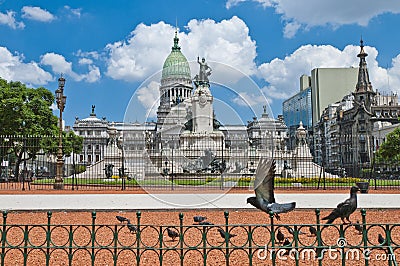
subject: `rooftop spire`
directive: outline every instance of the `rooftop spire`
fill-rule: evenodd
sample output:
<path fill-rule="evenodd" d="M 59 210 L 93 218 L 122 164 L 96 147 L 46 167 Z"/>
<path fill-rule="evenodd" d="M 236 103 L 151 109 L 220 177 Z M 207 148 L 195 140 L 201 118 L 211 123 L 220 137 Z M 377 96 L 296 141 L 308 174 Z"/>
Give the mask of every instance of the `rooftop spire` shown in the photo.
<path fill-rule="evenodd" d="M 361 36 L 360 45 L 360 53 L 356 56 L 360 58 L 359 68 L 358 77 L 358 81 L 356 85 L 356 93 L 361 92 L 368 92 L 366 91 L 372 92 L 372 86 L 369 77 L 368 70 L 366 60 L 365 58 L 369 55 L 364 51 L 364 46 L 363 41 Z"/>
<path fill-rule="evenodd" d="M 178 33 L 177 35 L 178 29 L 176 29 L 175 32 L 174 42 L 174 46 L 172 47 L 172 51 L 179 51 L 181 49 L 178 44 L 179 42 Z"/>

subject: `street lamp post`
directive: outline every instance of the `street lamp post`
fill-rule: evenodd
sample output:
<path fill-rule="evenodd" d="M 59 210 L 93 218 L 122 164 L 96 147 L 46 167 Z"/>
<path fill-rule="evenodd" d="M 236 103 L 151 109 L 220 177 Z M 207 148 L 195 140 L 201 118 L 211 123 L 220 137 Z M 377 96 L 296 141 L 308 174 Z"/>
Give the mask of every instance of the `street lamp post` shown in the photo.
<path fill-rule="evenodd" d="M 56 91 L 56 100 L 57 106 L 60 111 L 59 116 L 59 140 L 57 156 L 56 169 L 56 174 L 54 186 L 53 188 L 57 190 L 61 190 L 64 189 L 63 176 L 63 167 L 64 163 L 63 159 L 62 142 L 62 114 L 64 110 L 66 102 L 67 97 L 63 94 L 65 82 L 65 77 L 64 79 L 61 74 L 59 79 L 58 80 L 58 88 Z"/>

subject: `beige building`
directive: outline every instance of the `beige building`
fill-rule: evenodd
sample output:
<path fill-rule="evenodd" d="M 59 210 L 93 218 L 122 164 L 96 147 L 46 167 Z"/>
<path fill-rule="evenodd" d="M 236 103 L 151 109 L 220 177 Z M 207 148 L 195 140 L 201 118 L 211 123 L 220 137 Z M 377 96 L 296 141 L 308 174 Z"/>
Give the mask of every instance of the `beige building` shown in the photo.
<path fill-rule="evenodd" d="M 349 67 L 351 68 L 316 68 L 312 70 L 311 75 L 311 80 L 312 116 L 313 126 L 317 125 L 320 119 L 321 115 L 323 111 L 329 104 L 337 102 L 341 100 L 344 96 L 349 94 L 354 91 L 354 87 L 355 87 L 357 83 L 358 73 L 358 68 Z"/>

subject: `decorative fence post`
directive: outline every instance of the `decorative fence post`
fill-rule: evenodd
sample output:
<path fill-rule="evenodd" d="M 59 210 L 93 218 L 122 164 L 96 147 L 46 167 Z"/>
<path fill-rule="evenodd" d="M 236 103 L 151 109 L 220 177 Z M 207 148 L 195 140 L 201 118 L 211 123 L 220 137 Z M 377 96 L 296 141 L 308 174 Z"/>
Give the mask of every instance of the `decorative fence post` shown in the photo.
<path fill-rule="evenodd" d="M 6 237 L 7 231 L 7 222 L 6 224 L 7 216 L 8 212 L 7 211 L 3 211 L 3 218 L 2 235 L 2 246 L 1 261 L 1 265 L 4 266 L 5 260 L 5 249 L 6 241 L 7 235 Z"/>
<path fill-rule="evenodd" d="M 137 236 L 136 234 L 137 239 L 136 240 L 137 246 L 136 250 L 137 250 L 136 254 L 136 258 L 137 264 L 139 266 L 140 264 L 140 256 L 141 258 L 140 251 L 141 235 L 140 224 L 141 212 L 139 211 L 138 210 L 136 214 L 137 218 Z"/>
<path fill-rule="evenodd" d="M 274 220 L 274 214 L 271 210 L 269 213 L 271 228 L 271 253 L 272 265 L 275 266 L 276 262 L 275 242 L 275 236 L 274 223 L 273 218 Z"/>
<path fill-rule="evenodd" d="M 363 234 L 362 239 L 363 237 L 364 252 L 363 252 L 365 259 L 365 266 L 368 266 L 369 264 L 369 256 L 368 239 L 368 232 L 366 222 L 366 210 L 364 209 L 361 210 L 362 220 L 362 224 Z"/>
<path fill-rule="evenodd" d="M 226 247 L 225 253 L 226 265 L 229 266 L 229 240 L 229 230 L 228 226 L 229 222 L 229 212 L 227 211 L 224 212 L 225 222 L 225 249 Z"/>
<path fill-rule="evenodd" d="M 181 266 L 185 265 L 184 264 L 184 246 L 183 239 L 184 241 L 183 233 L 184 235 L 183 228 L 183 221 L 184 215 L 183 213 L 179 213 L 180 227 L 179 233 L 180 249 L 180 256 Z"/>
<path fill-rule="evenodd" d="M 92 213 L 92 224 L 91 241 L 91 246 L 92 244 L 91 251 L 92 249 L 91 258 L 91 262 L 92 266 L 96 265 L 95 264 L 95 248 L 96 234 L 95 225 L 96 217 L 96 213 L 94 210 Z"/>
<path fill-rule="evenodd" d="M 46 266 L 50 265 L 49 264 L 50 258 L 50 253 L 51 235 L 51 221 L 52 213 L 53 212 L 49 211 L 47 213 L 47 223 L 46 240 Z M 69 259 L 70 261 L 72 260 L 70 259 Z"/>
<path fill-rule="evenodd" d="M 323 253 L 321 252 L 322 250 L 322 242 L 321 233 L 320 216 L 320 210 L 318 209 L 315 210 L 316 218 L 317 236 L 317 243 L 318 247 L 316 248 L 317 252 L 316 253 L 318 260 L 318 265 L 321 266 L 322 266 Z"/>

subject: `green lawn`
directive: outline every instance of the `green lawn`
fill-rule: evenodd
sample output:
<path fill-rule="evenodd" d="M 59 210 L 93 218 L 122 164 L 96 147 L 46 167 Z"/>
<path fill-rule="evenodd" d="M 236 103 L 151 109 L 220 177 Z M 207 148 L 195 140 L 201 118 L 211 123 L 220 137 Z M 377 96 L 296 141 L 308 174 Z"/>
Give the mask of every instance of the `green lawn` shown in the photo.
<path fill-rule="evenodd" d="M 276 177 L 275 182 L 275 187 L 291 187 L 295 186 L 308 187 L 318 187 L 318 181 L 320 181 L 320 187 L 324 185 L 324 179 L 316 177 L 304 178 L 286 178 Z M 217 187 L 221 186 L 221 178 L 219 177 L 212 176 L 205 178 L 178 178 L 173 181 L 174 185 L 187 186 L 200 186 Z M 173 183 L 170 180 L 162 178 L 150 178 L 143 180 L 126 180 L 126 186 L 169 186 Z M 78 178 L 73 182 L 78 185 L 112 185 L 119 186 L 122 184 L 122 180 L 118 178 L 116 179 L 86 178 Z M 347 187 L 353 185 L 357 182 L 364 181 L 368 181 L 368 179 L 354 178 L 331 178 L 327 177 L 325 180 L 325 187 Z M 236 183 L 236 187 L 248 187 L 253 185 L 254 180 L 250 177 L 222 177 L 225 184 L 229 183 L 230 185 Z M 390 186 L 400 186 L 400 180 L 386 180 L 376 179 L 376 185 L 381 187 Z M 54 184 L 54 178 L 49 179 L 38 179 L 30 183 L 35 185 L 46 184 Z M 72 185 L 73 179 L 70 177 L 64 179 L 64 184 L 68 185 Z M 371 186 L 375 186 L 375 180 L 369 180 Z"/>

